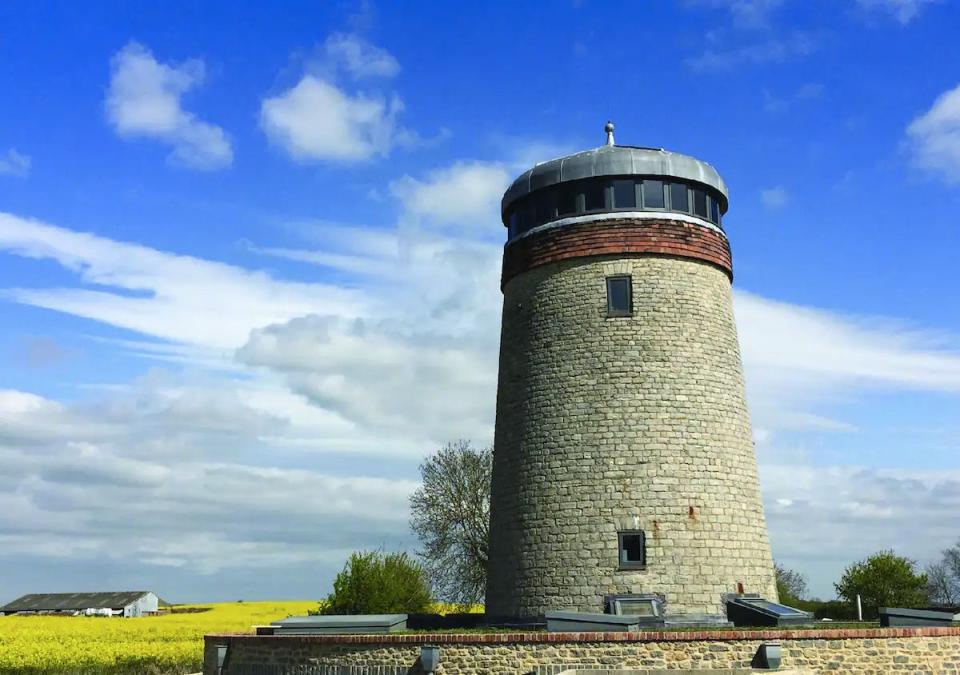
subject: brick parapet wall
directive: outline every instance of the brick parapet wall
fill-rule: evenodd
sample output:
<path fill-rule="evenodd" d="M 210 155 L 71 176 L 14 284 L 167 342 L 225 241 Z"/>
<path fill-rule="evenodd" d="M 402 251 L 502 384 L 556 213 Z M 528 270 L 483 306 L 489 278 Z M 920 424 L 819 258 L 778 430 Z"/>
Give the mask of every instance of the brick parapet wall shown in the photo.
<path fill-rule="evenodd" d="M 538 266 L 569 259 L 603 255 L 663 255 L 705 261 L 721 269 L 732 279 L 732 260 L 729 244 L 725 236 L 714 229 L 679 220 L 613 218 L 548 228 L 514 240 L 505 246 L 503 262 L 502 286 L 517 275 Z"/>
<path fill-rule="evenodd" d="M 825 629 L 788 629 L 676 631 L 663 630 L 632 632 L 550 632 L 434 633 L 371 634 L 357 635 L 261 635 L 242 633 L 209 634 L 204 637 L 207 643 L 225 639 L 234 640 L 297 642 L 337 644 L 365 644 L 386 645 L 455 643 L 460 644 L 531 644 L 599 642 L 661 642 L 759 640 L 821 640 L 876 639 L 960 636 L 960 627 L 907 627 L 903 628 Z"/>
<path fill-rule="evenodd" d="M 960 675 L 960 628 L 910 628 L 906 629 L 862 629 L 719 631 L 666 631 L 631 633 L 514 633 L 468 634 L 431 633 L 399 635 L 305 636 L 207 635 L 203 675 L 217 675 L 216 646 L 228 644 L 230 655 L 226 675 L 322 675 L 350 673 L 423 674 L 417 661 L 422 644 L 440 645 L 440 660 L 435 675 L 520 675 L 554 673 L 572 669 L 627 669 L 636 673 L 660 673 L 664 671 L 730 673 L 750 672 L 751 660 L 761 644 L 777 641 L 783 653 L 782 671 L 807 674 L 827 672 L 861 675 L 901 672 Z"/>

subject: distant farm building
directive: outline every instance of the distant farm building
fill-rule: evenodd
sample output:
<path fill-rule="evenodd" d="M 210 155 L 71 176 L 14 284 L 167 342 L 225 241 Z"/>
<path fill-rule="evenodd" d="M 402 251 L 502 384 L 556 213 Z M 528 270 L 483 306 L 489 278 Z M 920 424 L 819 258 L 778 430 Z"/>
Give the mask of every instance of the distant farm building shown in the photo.
<path fill-rule="evenodd" d="M 28 594 L 0 607 L 0 614 L 51 614 L 138 617 L 157 612 L 160 602 L 158 596 L 152 592 L 142 591 L 130 591 L 126 592 L 70 593 Z"/>

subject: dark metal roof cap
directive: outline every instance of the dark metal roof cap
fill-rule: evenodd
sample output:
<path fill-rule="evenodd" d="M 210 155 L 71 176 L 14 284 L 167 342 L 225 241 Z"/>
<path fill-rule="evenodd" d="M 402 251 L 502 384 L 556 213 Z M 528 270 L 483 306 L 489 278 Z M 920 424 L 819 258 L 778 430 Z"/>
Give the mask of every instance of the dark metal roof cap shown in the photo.
<path fill-rule="evenodd" d="M 726 203 L 728 195 L 727 186 L 716 170 L 709 164 L 689 156 L 658 148 L 612 145 L 605 145 L 595 149 L 540 163 L 518 177 L 503 195 L 501 206 L 503 212 L 509 205 L 530 193 L 551 185 L 592 177 L 620 175 L 649 175 L 679 178 L 703 184 L 719 192 Z"/>

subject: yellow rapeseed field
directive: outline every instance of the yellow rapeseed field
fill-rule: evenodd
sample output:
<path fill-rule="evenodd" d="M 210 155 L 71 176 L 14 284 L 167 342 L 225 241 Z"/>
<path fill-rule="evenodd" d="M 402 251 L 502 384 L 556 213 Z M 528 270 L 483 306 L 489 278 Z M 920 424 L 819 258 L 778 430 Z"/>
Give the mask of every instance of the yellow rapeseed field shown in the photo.
<path fill-rule="evenodd" d="M 23 675 L 176 675 L 199 672 L 202 666 L 203 634 L 226 632 L 252 632 L 252 627 L 294 615 L 303 615 L 319 606 L 318 601 L 264 601 L 257 602 L 218 603 L 191 606 L 210 610 L 193 613 L 176 613 L 152 617 L 128 618 L 31 616 L 0 617 L 0 673 Z M 449 605 L 437 605 L 434 610 L 443 613 L 459 609 Z M 482 606 L 475 606 L 471 611 L 482 611 Z"/>
<path fill-rule="evenodd" d="M 202 668 L 203 634 L 221 632 L 250 632 L 253 626 L 317 609 L 318 601 L 270 601 L 257 602 L 219 603 L 194 607 L 210 607 L 209 611 L 193 613 L 176 613 L 151 617 L 127 618 L 36 616 L 16 616 L 0 617 L 0 673 L 23 675 L 169 675 L 198 672 Z"/>

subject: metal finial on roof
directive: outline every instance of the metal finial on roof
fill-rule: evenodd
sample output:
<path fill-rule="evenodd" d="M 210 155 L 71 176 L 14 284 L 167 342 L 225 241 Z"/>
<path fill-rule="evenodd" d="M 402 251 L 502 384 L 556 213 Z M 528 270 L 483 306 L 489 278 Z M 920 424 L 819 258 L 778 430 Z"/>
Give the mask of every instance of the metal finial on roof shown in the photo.
<path fill-rule="evenodd" d="M 614 135 L 614 124 L 608 120 L 605 126 L 605 131 L 607 136 L 606 141 L 607 146 L 615 146 Z"/>

